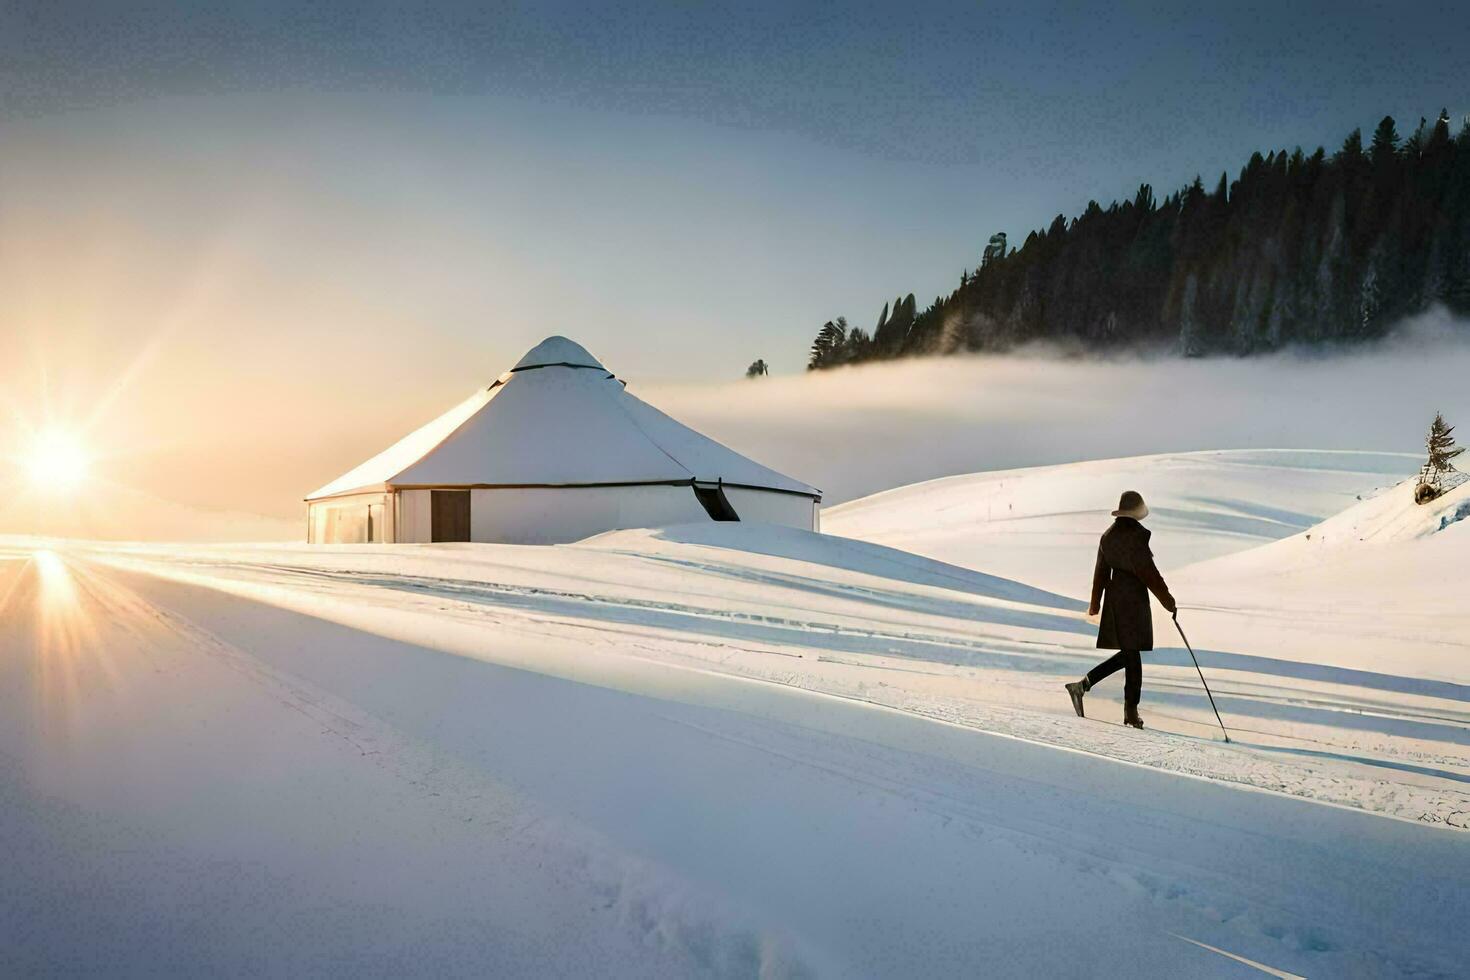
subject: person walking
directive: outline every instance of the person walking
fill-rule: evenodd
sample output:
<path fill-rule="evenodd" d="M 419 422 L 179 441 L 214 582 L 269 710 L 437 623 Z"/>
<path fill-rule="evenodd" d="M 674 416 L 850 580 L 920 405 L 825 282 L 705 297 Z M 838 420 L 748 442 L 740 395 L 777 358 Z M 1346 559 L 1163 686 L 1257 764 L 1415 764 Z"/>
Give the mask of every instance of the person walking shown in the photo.
<path fill-rule="evenodd" d="M 1132 490 L 1122 493 L 1118 509 L 1112 512 L 1115 521 L 1102 535 L 1096 559 L 1088 616 L 1095 616 L 1102 611 L 1096 647 L 1119 652 L 1096 666 L 1081 679 L 1065 685 L 1077 716 L 1084 717 L 1083 697 L 1094 685 L 1122 668 L 1124 672 L 1124 724 L 1137 728 L 1144 728 L 1138 712 L 1142 681 L 1141 652 L 1153 649 L 1152 617 L 1148 596 L 1151 591 L 1168 612 L 1175 613 L 1176 604 L 1155 564 L 1149 545 L 1151 532 L 1140 523 L 1150 513 L 1141 495 Z"/>

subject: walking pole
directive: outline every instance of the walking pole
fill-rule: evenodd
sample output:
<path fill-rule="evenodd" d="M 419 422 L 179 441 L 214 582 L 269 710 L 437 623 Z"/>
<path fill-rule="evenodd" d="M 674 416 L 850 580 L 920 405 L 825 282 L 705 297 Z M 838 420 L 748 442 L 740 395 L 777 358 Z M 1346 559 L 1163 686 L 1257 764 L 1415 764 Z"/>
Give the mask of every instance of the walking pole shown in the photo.
<path fill-rule="evenodd" d="M 1190 654 L 1201 680 L 1222 731 L 1226 743 L 1230 743 L 1230 739 L 1214 701 L 1212 694 L 1204 677 L 1196 656 L 1179 623 L 1176 609 L 1172 616 L 1175 625 Z"/>

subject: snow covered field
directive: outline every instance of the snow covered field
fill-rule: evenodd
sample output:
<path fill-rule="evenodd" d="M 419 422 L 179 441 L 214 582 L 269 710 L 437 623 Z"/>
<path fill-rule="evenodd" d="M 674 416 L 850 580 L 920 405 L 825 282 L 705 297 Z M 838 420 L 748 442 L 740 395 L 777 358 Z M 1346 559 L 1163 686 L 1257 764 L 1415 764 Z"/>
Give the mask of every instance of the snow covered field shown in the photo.
<path fill-rule="evenodd" d="M 0 835 L 14 867 L 0 893 L 0 974 L 50 971 L 395 974 L 1262 976 L 1461 975 L 1470 874 L 1470 542 L 1470 487 L 1418 509 L 1400 486 L 1415 460 L 1389 454 L 1238 451 L 1116 460 L 951 478 L 855 501 L 824 513 L 825 535 L 730 523 L 618 532 L 569 546 L 90 546 L 10 539 L 0 555 Z M 1236 741 L 1224 745 L 1172 623 L 1156 623 L 1160 649 L 1145 657 L 1144 732 L 1121 728 L 1121 683 L 1110 679 L 1088 698 L 1089 719 L 1075 719 L 1060 686 L 1099 659 L 1083 609 L 1096 539 L 1121 488 L 1141 489 L 1154 508 L 1155 550 Z"/>
<path fill-rule="evenodd" d="M 990 570 L 1079 595 L 1088 588 L 1099 534 L 1121 489 L 1138 489 L 1147 498 L 1158 564 L 1165 570 L 1239 551 L 1295 534 L 1358 503 L 1362 496 L 1411 476 L 1421 460 L 1409 455 L 1364 452 L 1237 450 L 1152 455 L 971 474 L 909 485 L 824 510 L 824 531 L 886 544 L 952 563 Z"/>

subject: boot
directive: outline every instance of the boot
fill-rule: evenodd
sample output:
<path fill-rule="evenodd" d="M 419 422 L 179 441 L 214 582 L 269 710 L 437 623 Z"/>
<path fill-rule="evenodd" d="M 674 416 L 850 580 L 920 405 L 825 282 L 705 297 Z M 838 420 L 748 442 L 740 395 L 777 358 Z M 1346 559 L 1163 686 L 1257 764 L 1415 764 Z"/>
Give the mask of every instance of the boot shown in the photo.
<path fill-rule="evenodd" d="M 1136 705 L 1125 705 L 1124 716 L 1124 723 L 1126 726 L 1133 727 L 1140 730 L 1144 728 L 1143 722 L 1138 712 Z"/>
<path fill-rule="evenodd" d="M 1085 717 L 1083 706 L 1083 697 L 1091 687 L 1086 677 L 1077 682 L 1072 682 L 1065 685 L 1075 711 L 1078 717 Z"/>

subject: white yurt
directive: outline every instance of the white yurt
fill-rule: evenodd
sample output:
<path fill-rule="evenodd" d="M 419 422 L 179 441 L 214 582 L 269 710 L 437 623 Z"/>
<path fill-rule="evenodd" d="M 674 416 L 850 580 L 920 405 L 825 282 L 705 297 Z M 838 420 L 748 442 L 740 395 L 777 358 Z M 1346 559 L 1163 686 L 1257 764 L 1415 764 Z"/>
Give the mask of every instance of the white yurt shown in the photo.
<path fill-rule="evenodd" d="M 308 496 L 308 543 L 468 541 L 547 544 L 573 541 L 607 530 L 713 520 L 759 521 L 816 531 L 821 491 L 759 464 L 685 426 L 637 398 L 580 345 L 559 335 L 542 341 L 493 384 Z"/>

